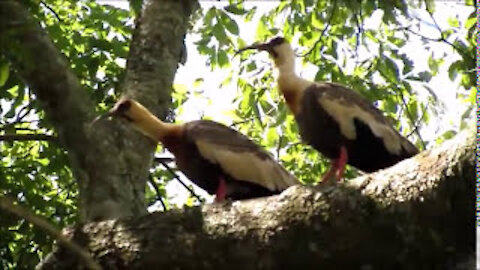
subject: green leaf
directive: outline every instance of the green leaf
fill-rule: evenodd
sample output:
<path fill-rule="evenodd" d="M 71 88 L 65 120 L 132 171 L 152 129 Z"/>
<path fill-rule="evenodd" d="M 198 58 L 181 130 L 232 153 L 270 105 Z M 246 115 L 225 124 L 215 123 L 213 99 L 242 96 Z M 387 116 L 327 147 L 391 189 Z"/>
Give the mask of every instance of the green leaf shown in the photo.
<path fill-rule="evenodd" d="M 270 31 L 265 23 L 265 19 L 263 16 L 259 21 L 257 25 L 256 35 L 256 39 L 259 40 L 263 40 L 266 38 L 271 36 L 271 31 Z"/>
<path fill-rule="evenodd" d="M 431 73 L 427 71 L 423 71 L 423 72 L 418 73 L 418 78 L 422 81 L 429 82 L 432 78 L 433 77 Z"/>
<path fill-rule="evenodd" d="M 449 26 L 454 27 L 459 27 L 459 22 L 457 18 L 453 18 L 449 17 L 447 20 L 447 21 L 449 25 Z"/>
<path fill-rule="evenodd" d="M 323 29 L 324 25 L 321 18 L 318 17 L 318 12 L 312 12 L 312 16 L 311 25 L 316 28 L 319 29 Z"/>
<path fill-rule="evenodd" d="M 0 87 L 4 86 L 8 79 L 9 75 L 9 63 L 6 61 L 2 60 L 1 62 L 0 60 Z"/>
<path fill-rule="evenodd" d="M 222 68 L 228 66 L 229 66 L 229 60 L 227 55 L 225 51 L 221 50 L 220 49 L 217 53 L 217 58 L 218 56 L 217 62 L 221 69 Z"/>
<path fill-rule="evenodd" d="M 229 40 L 226 34 L 225 29 L 223 25 L 219 23 L 218 23 L 213 26 L 212 31 L 213 34 L 216 38 L 221 46 L 225 45 L 229 43 Z"/>
<path fill-rule="evenodd" d="M 463 62 L 462 60 L 458 60 L 453 63 L 452 63 L 448 69 L 448 73 L 449 77 L 450 80 L 454 81 L 457 76 L 459 71 L 462 71 L 463 66 Z"/>
<path fill-rule="evenodd" d="M 233 20 L 227 15 L 225 14 L 221 14 L 221 18 L 222 22 L 227 30 L 231 33 L 235 35 L 238 35 L 239 33 L 239 29 L 237 23 Z"/>
<path fill-rule="evenodd" d="M 270 128 L 267 130 L 266 139 L 266 144 L 269 146 L 273 146 L 278 138 L 278 134 L 275 128 Z"/>
<path fill-rule="evenodd" d="M 389 57 L 383 56 L 381 63 L 381 68 L 383 69 L 379 71 L 388 81 L 393 83 L 398 81 L 399 79 L 399 73 L 398 68 L 395 62 L 391 59 Z"/>
<path fill-rule="evenodd" d="M 436 75 L 438 73 L 439 65 L 438 61 L 436 61 L 433 57 L 433 55 L 430 55 L 428 59 L 428 65 L 433 75 Z"/>
<path fill-rule="evenodd" d="M 243 15 L 248 13 L 248 10 L 246 10 L 238 5 L 239 4 L 232 4 L 230 5 L 229 5 L 224 8 L 227 12 L 237 15 Z"/>

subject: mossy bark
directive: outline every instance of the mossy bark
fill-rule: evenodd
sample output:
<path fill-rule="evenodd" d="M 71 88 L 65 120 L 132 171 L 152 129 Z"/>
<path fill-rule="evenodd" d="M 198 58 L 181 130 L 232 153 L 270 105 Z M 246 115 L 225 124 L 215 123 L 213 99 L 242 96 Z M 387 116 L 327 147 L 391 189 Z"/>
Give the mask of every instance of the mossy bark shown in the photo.
<path fill-rule="evenodd" d="M 117 121 L 92 121 L 95 116 L 95 106 L 71 69 L 67 58 L 61 54 L 47 34 L 19 0 L 1 0 L 0 5 L 0 53 L 8 59 L 33 91 L 40 102 L 58 134 L 61 142 L 68 152 L 71 167 L 80 190 L 79 203 L 81 222 L 136 216 L 146 213 L 145 197 L 144 193 L 149 169 L 156 144 Z M 146 0 L 136 28 L 127 65 L 126 78 L 124 84 L 126 95 L 133 96 L 142 102 L 160 117 L 164 118 L 170 105 L 171 86 L 183 48 L 182 44 L 188 27 L 190 15 L 198 5 L 197 1 L 181 0 L 166 0 L 162 1 Z"/>
<path fill-rule="evenodd" d="M 76 231 L 70 230 L 69 235 L 85 235 L 91 253 L 107 269 L 337 269 L 456 269 L 458 262 L 468 259 L 467 269 L 473 264 L 471 257 L 475 249 L 475 218 L 474 214 L 475 188 L 475 133 L 471 131 L 462 134 L 438 147 L 424 152 L 389 169 L 357 178 L 347 183 L 315 187 L 294 186 L 277 196 L 176 210 L 163 213 L 155 213 L 133 219 L 91 223 Z"/>

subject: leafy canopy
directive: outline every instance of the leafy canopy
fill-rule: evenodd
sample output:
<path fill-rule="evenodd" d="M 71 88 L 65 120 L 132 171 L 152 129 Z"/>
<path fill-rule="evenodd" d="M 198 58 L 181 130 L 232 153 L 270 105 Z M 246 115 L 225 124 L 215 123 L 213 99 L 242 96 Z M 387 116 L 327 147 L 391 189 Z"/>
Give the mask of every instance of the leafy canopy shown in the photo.
<path fill-rule="evenodd" d="M 396 128 L 422 148 L 450 137 L 463 128 L 473 108 L 475 93 L 475 15 L 473 11 L 466 20 L 446 18 L 449 27 L 440 28 L 433 15 L 435 10 L 434 1 L 355 1 L 347 0 L 325 1 L 302 0 L 277 2 L 272 9 L 232 1 L 204 7 L 198 16 L 191 34 L 195 37 L 194 48 L 207 59 L 205 64 L 212 70 L 225 70 L 229 76 L 219 79 L 220 88 L 235 88 L 238 94 L 233 101 L 231 113 L 232 125 L 271 151 L 286 167 L 306 183 L 315 182 L 326 169 L 327 162 L 309 147 L 300 142 L 297 126 L 275 87 L 270 64 L 264 56 L 245 53 L 231 61 L 235 50 L 247 45 L 246 36 L 251 32 L 255 41 L 262 41 L 281 34 L 295 43 L 300 56 L 301 68 L 315 71 L 312 79 L 338 82 L 347 85 L 373 102 L 390 117 Z M 66 153 L 57 142 L 54 129 L 39 106 L 36 98 L 4 57 L 5 51 L 0 56 L 0 153 L 0 192 L 14 197 L 61 228 L 73 224 L 77 217 L 76 205 L 77 187 L 69 167 Z M 116 91 L 122 81 L 135 15 L 140 12 L 141 0 L 132 0 L 130 11 L 92 1 L 32 0 L 27 2 L 28 8 L 69 61 L 72 68 L 97 105 L 98 112 L 103 112 L 113 104 L 120 94 Z M 37 228 L 2 211 L 0 217 L 0 268 L 31 269 L 52 248 L 52 239 Z M 442 72 L 447 69 L 448 79 L 456 86 L 442 91 L 454 91 L 465 106 L 462 123 L 427 141 L 421 136 L 431 122 L 442 115 L 442 103 L 428 83 Z M 158 162 L 151 170 L 151 180 L 146 188 L 147 202 L 152 205 L 162 200 L 166 207 L 173 207 L 165 185 L 173 180 L 173 174 Z M 177 86 L 172 96 L 172 103 L 177 113 L 183 113 L 185 102 L 196 97 L 188 88 Z M 419 39 L 424 49 L 430 47 L 427 63 L 420 63 L 404 50 L 413 38 Z M 423 35 L 422 23 L 415 14 L 421 11 L 426 15 L 435 30 L 433 35 Z M 457 60 L 445 66 L 444 55 L 437 55 L 434 49 L 444 45 L 449 54 L 458 55 Z M 255 31 L 244 29 L 241 25 L 257 20 Z M 359 173 L 350 168 L 345 176 L 353 177 Z M 190 196 L 188 206 L 197 200 Z M 469 0 L 464 5 L 473 6 L 473 1 Z M 159 147 L 158 154 L 164 151 Z"/>

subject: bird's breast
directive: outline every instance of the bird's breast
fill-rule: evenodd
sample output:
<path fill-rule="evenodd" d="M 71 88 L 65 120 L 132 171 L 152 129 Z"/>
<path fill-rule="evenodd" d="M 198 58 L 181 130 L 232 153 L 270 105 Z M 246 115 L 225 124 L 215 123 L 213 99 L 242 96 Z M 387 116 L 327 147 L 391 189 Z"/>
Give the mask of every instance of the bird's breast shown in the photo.
<path fill-rule="evenodd" d="M 293 114 L 297 115 L 300 111 L 300 106 L 299 102 L 300 102 L 299 92 L 298 92 L 294 90 L 286 89 L 282 89 L 282 92 L 288 106 L 292 112 Z"/>
<path fill-rule="evenodd" d="M 160 139 L 165 148 L 167 148 L 170 152 L 176 156 L 179 155 L 183 155 L 181 154 L 185 151 L 187 147 L 187 143 L 185 138 L 183 135 L 183 130 L 181 129 L 175 129 L 170 132 Z"/>

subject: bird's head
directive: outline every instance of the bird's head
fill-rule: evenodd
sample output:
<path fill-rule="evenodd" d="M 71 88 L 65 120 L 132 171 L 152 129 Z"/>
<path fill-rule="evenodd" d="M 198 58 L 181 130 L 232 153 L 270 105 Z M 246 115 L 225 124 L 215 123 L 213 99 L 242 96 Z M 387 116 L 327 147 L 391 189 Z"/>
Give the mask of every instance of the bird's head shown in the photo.
<path fill-rule="evenodd" d="M 246 47 L 241 49 L 236 52 L 237 54 L 247 50 L 255 49 L 261 51 L 267 51 L 278 67 L 290 61 L 295 57 L 294 52 L 289 42 L 285 38 L 281 37 L 276 37 L 265 43 L 257 43 Z"/>
<path fill-rule="evenodd" d="M 132 99 L 121 98 L 108 113 L 107 116 L 110 116 L 124 119 L 131 123 L 138 130 L 145 135 L 149 137 L 155 141 L 162 140 L 170 131 L 174 130 L 177 125 L 163 122 L 154 115 L 146 108 L 138 102 Z"/>
<path fill-rule="evenodd" d="M 122 118 L 130 122 L 134 123 L 142 121 L 148 113 L 148 110 L 140 104 L 134 100 L 126 98 L 120 99 L 108 113 L 108 116 L 119 117 L 117 118 Z"/>

